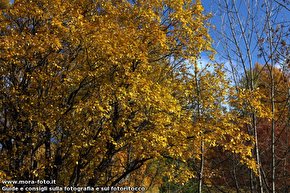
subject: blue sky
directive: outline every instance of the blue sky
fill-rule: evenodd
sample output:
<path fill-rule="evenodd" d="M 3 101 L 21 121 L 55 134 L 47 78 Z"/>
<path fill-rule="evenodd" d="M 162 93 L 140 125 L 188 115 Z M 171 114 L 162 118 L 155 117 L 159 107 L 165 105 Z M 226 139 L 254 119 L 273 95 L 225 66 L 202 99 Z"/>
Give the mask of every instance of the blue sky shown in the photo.
<path fill-rule="evenodd" d="M 228 62 L 222 57 L 222 53 L 226 51 L 222 45 L 222 42 L 226 39 L 219 39 L 220 36 L 218 32 L 222 30 L 222 17 L 227 15 L 219 8 L 219 2 L 224 3 L 225 0 L 215 0 L 217 1 L 209 0 L 202 0 L 203 5 L 205 9 L 205 13 L 212 13 L 212 18 L 208 21 L 217 28 L 216 30 L 210 29 L 210 33 L 214 41 L 213 45 L 219 54 L 215 55 L 218 62 Z M 262 28 L 264 27 L 265 21 L 265 6 L 263 6 L 263 0 L 248 1 L 244 0 L 227 0 L 230 5 L 232 1 L 237 3 L 237 11 L 240 18 L 244 26 L 249 20 L 247 17 L 247 8 L 244 2 L 252 2 L 257 3 L 250 6 L 256 18 L 252 23 L 260 34 L 257 36 L 265 37 L 265 33 Z M 275 23 L 274 27 L 275 29 L 279 24 L 280 26 L 284 25 L 285 30 L 289 30 L 290 22 L 290 4 L 287 8 L 280 6 L 278 7 L 274 0 L 267 0 L 266 2 L 272 5 L 278 13 L 276 17 L 274 12 L 271 21 Z M 258 38 L 255 34 L 251 40 L 250 47 L 252 59 L 254 63 L 258 62 L 263 63 L 264 59 L 258 57 L 259 51 L 257 46 Z M 225 24 L 224 33 L 227 34 L 227 39 L 232 35 L 230 29 L 227 17 L 224 17 L 226 22 Z M 246 51 L 246 46 L 240 37 L 239 45 L 244 55 Z M 235 49 L 232 44 L 228 41 L 230 48 L 234 50 L 229 50 L 230 54 L 234 53 Z M 238 23 L 234 23 L 235 29 L 239 35 L 240 30 L 237 24 Z M 250 32 L 246 26 L 246 32 Z M 289 44 L 289 38 L 285 41 Z M 277 0 L 282 3 L 282 0 Z M 290 1 L 287 0 L 289 5 Z M 265 46 L 266 49 L 266 43 Z"/>

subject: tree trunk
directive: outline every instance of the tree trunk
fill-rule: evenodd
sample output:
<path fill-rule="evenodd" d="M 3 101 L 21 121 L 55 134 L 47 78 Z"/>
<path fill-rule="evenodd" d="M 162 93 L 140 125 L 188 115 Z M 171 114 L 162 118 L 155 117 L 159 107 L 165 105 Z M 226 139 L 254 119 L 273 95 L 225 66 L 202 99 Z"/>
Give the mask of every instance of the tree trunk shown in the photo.
<path fill-rule="evenodd" d="M 198 191 L 198 193 L 202 193 L 203 176 L 204 164 L 204 141 L 202 138 L 201 141 L 202 139 L 201 143 L 201 147 L 200 151 L 201 149 L 200 160 L 201 158 L 200 162 L 199 175 Z"/>
<path fill-rule="evenodd" d="M 258 188 L 260 193 L 261 193 L 265 192 L 263 191 L 263 187 L 261 171 L 261 166 L 259 150 L 258 141 L 257 124 L 256 116 L 255 112 L 252 117 L 253 121 L 253 127 L 255 142 L 255 152 L 256 160 L 258 167 L 258 186 L 259 186 Z"/>
<path fill-rule="evenodd" d="M 271 72 L 270 70 L 271 80 L 271 109 L 272 113 L 271 124 L 272 130 L 271 143 L 272 161 L 271 169 L 272 173 L 272 193 L 275 193 L 275 177 L 276 163 L 275 154 L 275 121 L 274 117 L 275 113 L 275 92 L 275 86 L 273 70 L 273 66 L 271 66 Z"/>

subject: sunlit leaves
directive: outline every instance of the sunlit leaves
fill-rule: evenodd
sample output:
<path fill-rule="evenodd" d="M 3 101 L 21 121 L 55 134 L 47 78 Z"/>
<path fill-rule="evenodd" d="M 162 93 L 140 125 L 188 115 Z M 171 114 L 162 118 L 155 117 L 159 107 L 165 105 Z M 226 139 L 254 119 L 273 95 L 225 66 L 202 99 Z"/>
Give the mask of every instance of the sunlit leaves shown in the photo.
<path fill-rule="evenodd" d="M 93 1 L 89 0 L 75 1 L 44 0 L 34 1 L 17 1 L 1 15 L 0 71 L 1 81 L 1 118 L 2 123 L 0 141 L 6 151 L 1 153 L 6 161 L 1 164 L 9 176 L 17 178 L 28 176 L 32 179 L 57 178 L 61 185 L 71 185 L 75 186 L 79 184 L 102 185 L 121 183 L 125 184 L 135 180 L 136 184 L 141 184 L 141 176 L 149 170 L 159 173 L 159 179 L 165 175 L 182 183 L 197 174 L 188 164 L 193 159 L 198 158 L 200 141 L 204 140 L 207 148 L 221 146 L 224 150 L 239 154 L 245 162 L 249 161 L 248 153 L 251 146 L 244 144 L 244 140 L 249 138 L 239 130 L 243 123 L 235 113 L 228 112 L 229 103 L 228 98 L 231 89 L 223 71 L 221 65 L 213 65 L 213 69 L 193 69 L 198 57 L 202 51 L 211 51 L 211 40 L 207 32 L 206 21 L 200 1 L 194 2 L 188 0 L 174 1 L 151 0 L 147 1 Z M 10 156 L 10 151 L 22 157 Z M 256 103 L 249 101 L 253 107 L 258 107 Z M 146 181 L 154 180 L 148 174 Z M 246 100 L 248 96 L 238 96 Z"/>

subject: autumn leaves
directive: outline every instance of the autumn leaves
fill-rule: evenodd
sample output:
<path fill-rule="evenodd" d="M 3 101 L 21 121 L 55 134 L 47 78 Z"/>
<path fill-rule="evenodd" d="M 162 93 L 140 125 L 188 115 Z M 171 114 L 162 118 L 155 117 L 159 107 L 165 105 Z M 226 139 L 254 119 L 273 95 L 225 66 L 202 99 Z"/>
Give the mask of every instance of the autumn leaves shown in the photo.
<path fill-rule="evenodd" d="M 1 50 L 0 54 L 1 96 L 1 135 L 0 139 L 1 149 L 0 177 L 10 179 L 57 179 L 57 184 L 75 186 L 79 185 L 104 186 L 120 184 L 149 186 L 155 183 L 160 183 L 165 174 L 170 179 L 181 182 L 197 177 L 201 171 L 191 165 L 205 158 L 210 148 L 218 146 L 225 150 L 236 154 L 252 169 L 256 168 L 251 156 L 251 144 L 247 141 L 252 138 L 241 129 L 248 121 L 241 118 L 240 108 L 244 105 L 243 101 L 249 99 L 258 112 L 263 111 L 258 96 L 240 92 L 234 97 L 234 92 L 225 76 L 222 65 L 215 65 L 202 69 L 195 65 L 199 56 L 202 51 L 211 51 L 211 40 L 207 32 L 206 21 L 200 2 L 182 1 L 101 1 L 82 0 L 78 1 L 41 0 L 37 1 L 17 1 L 9 8 L 2 11 L 1 18 Z M 229 110 L 228 106 L 234 106 L 235 110 Z"/>

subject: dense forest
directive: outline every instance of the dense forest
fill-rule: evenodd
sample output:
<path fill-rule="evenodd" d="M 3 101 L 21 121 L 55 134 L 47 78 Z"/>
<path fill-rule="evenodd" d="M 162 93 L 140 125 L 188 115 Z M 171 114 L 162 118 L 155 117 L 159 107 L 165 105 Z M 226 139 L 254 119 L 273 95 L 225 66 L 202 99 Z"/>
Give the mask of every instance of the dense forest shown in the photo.
<path fill-rule="evenodd" d="M 213 4 L 220 13 L 220 23 L 212 23 L 215 15 L 204 10 L 206 1 L 196 0 L 18 0 L 12 1 L 0 0 L 0 187 L 2 192 L 117 192 L 212 193 L 218 192 L 257 193 L 288 193 L 290 189 L 290 55 L 289 50 L 290 16 L 289 0 L 228 1 L 220 0 Z"/>

